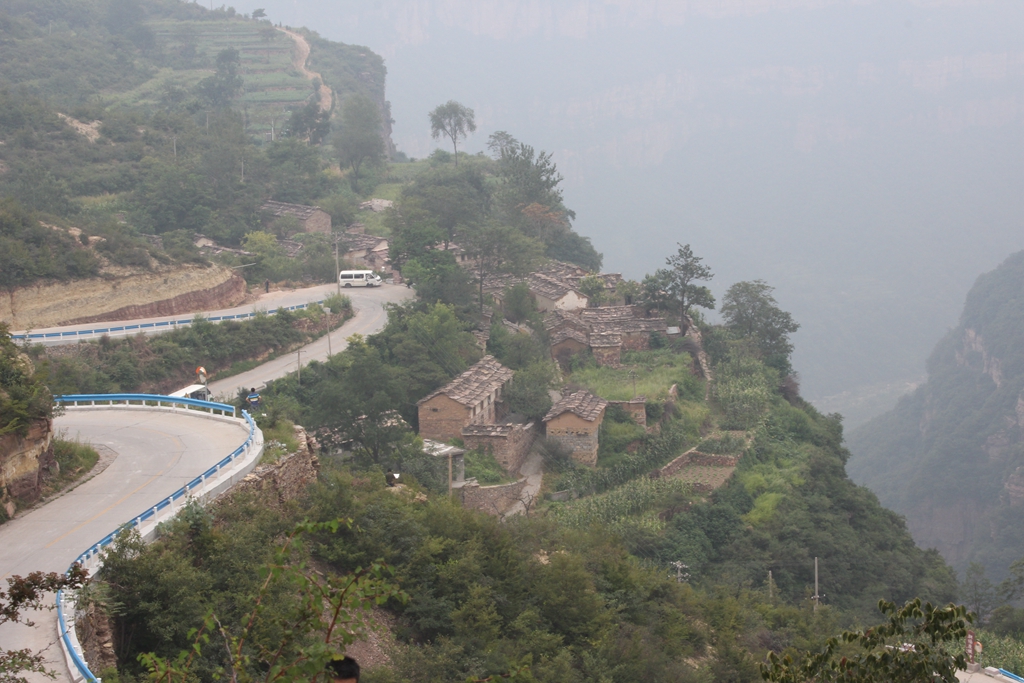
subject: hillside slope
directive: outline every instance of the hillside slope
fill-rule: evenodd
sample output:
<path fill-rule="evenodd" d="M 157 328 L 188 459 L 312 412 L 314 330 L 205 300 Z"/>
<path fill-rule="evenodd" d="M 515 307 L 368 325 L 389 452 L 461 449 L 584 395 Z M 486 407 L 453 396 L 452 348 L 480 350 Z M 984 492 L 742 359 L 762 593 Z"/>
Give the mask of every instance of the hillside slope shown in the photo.
<path fill-rule="evenodd" d="M 980 276 L 968 295 L 959 324 L 939 342 L 928 361 L 928 382 L 901 400 L 894 410 L 851 432 L 849 442 L 853 455 L 848 466 L 852 477 L 874 490 L 884 504 L 905 515 L 910 529 L 919 545 L 937 548 L 949 562 L 961 570 L 971 561 L 981 562 L 1000 579 L 1010 563 L 1024 555 L 1024 421 L 1024 350 L 1019 343 L 1024 331 L 1024 251 L 1011 256 L 994 271 Z"/>

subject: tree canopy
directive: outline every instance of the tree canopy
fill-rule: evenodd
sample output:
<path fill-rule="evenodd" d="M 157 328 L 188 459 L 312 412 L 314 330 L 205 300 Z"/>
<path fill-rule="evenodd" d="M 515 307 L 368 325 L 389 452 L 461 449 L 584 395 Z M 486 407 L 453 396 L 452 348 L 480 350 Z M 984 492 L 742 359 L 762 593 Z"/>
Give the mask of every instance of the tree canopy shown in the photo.
<path fill-rule="evenodd" d="M 334 138 L 334 145 L 338 152 L 341 168 L 351 168 L 357 181 L 361 166 L 365 163 L 373 165 L 383 162 L 385 158 L 385 144 L 381 134 L 382 127 L 380 113 L 376 105 L 366 95 L 356 94 L 349 97 L 342 106 L 340 127 Z"/>
<path fill-rule="evenodd" d="M 790 370 L 789 358 L 793 350 L 789 336 L 800 328 L 789 313 L 780 309 L 772 293 L 775 289 L 762 280 L 734 283 L 724 295 L 721 311 L 729 329 L 740 337 L 753 341 L 766 364 L 786 373 Z"/>
<path fill-rule="evenodd" d="M 436 140 L 443 136 L 448 138 L 452 141 L 456 167 L 458 164 L 458 140 L 466 138 L 468 134 L 476 131 L 475 116 L 473 109 L 467 107 L 453 100 L 450 100 L 446 103 L 438 106 L 429 113 L 432 138 Z"/>

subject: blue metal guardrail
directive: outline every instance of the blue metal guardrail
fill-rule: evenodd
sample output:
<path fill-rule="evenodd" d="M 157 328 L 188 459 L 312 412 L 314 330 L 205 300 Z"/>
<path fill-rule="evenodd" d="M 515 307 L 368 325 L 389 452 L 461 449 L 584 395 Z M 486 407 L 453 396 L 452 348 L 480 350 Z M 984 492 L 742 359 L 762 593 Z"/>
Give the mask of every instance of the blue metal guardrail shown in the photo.
<path fill-rule="evenodd" d="M 1024 679 L 1016 674 L 1001 668 L 997 670 L 1003 675 L 1015 681 L 1019 682 L 1024 683 Z"/>
<path fill-rule="evenodd" d="M 228 404 L 189 398 L 144 394 L 124 393 L 126 394 L 100 394 L 62 395 L 54 397 L 54 402 L 63 405 L 71 405 L 78 406 L 83 404 L 94 405 L 113 405 L 122 403 L 128 406 L 153 404 L 158 405 L 166 403 L 183 405 L 192 408 L 207 410 L 219 414 L 235 416 L 236 407 Z"/>
<path fill-rule="evenodd" d="M 200 475 L 129 522 L 108 534 L 80 554 L 72 564 L 82 563 L 101 552 L 103 548 L 109 545 L 123 529 L 136 527 L 152 518 L 161 510 L 173 504 L 173 502 L 187 495 L 189 491 L 198 487 L 208 478 L 212 477 L 238 457 L 244 454 L 255 438 L 256 425 L 247 411 L 242 410 L 242 415 L 248 424 L 249 432 L 246 441 L 229 455 Z M 123 400 L 137 400 L 153 403 L 175 403 L 222 412 L 226 409 L 234 414 L 234 407 L 227 404 L 203 401 L 192 399 L 155 395 L 133 394 L 116 394 L 112 395 L 69 395 L 54 397 L 56 402 L 80 404 L 88 401 L 92 405 L 107 402 L 112 406 Z M 63 608 L 63 591 L 58 591 L 56 600 L 59 631 L 66 651 L 85 680 L 94 683 L 98 680 L 72 645 Z"/>
<path fill-rule="evenodd" d="M 14 334 L 10 337 L 16 341 L 41 341 L 82 337 L 108 334 L 117 332 L 126 333 L 133 331 L 140 332 L 156 328 L 172 329 L 193 324 L 195 317 L 177 320 L 114 326 L 84 330 L 77 330 L 57 332 Z M 313 303 L 321 305 L 325 302 L 321 299 L 315 302 L 310 302 L 271 310 L 230 315 L 208 317 L 203 319 L 210 322 L 220 322 L 230 320 L 240 320 L 252 318 L 262 314 L 271 315 L 282 309 L 290 311 L 305 309 Z"/>

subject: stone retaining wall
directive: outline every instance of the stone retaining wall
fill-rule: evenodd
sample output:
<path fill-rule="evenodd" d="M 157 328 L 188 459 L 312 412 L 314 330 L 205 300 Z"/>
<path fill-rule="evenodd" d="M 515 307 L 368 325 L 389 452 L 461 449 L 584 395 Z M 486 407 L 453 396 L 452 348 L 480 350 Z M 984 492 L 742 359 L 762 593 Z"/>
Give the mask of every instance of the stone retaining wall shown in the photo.
<path fill-rule="evenodd" d="M 492 453 L 498 463 L 511 475 L 517 475 L 532 447 L 537 434 L 534 422 L 523 425 L 474 425 L 463 430 L 462 436 L 466 449 Z"/>
<path fill-rule="evenodd" d="M 316 480 L 319 470 L 319 463 L 316 453 L 318 447 L 314 439 L 306 435 L 304 428 L 295 426 L 295 435 L 299 443 L 299 449 L 294 453 L 285 456 L 273 464 L 260 466 L 231 488 L 231 494 L 248 492 L 268 494 L 270 500 L 278 504 L 297 498 L 303 493 L 308 485 Z"/>
<path fill-rule="evenodd" d="M 65 283 L 41 284 L 0 292 L 0 319 L 16 331 L 36 329 L 66 324 L 116 320 L 123 316 L 140 317 L 181 314 L 229 307 L 241 303 L 246 291 L 245 281 L 229 268 L 218 266 L 204 267 L 196 265 L 156 267 L 152 270 L 130 269 L 113 269 L 102 276 Z"/>
<path fill-rule="evenodd" d="M 739 460 L 740 456 L 707 454 L 692 449 L 679 456 L 656 472 L 655 477 L 668 477 L 673 475 L 688 466 L 735 467 Z"/>
<path fill-rule="evenodd" d="M 480 510 L 499 517 L 512 505 L 518 501 L 528 481 L 525 477 L 513 483 L 483 487 L 474 479 L 467 480 L 465 484 L 456 490 L 465 508 Z"/>

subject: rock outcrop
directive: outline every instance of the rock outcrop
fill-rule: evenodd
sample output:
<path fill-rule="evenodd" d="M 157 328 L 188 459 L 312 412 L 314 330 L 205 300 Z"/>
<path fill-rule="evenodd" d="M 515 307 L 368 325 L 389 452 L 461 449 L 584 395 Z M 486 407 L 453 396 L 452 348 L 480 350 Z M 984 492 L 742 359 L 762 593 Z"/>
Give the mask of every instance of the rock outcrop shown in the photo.
<path fill-rule="evenodd" d="M 47 419 L 33 421 L 26 435 L 8 434 L 0 438 L 0 504 L 6 517 L 12 517 L 15 511 L 15 502 L 32 503 L 39 499 L 43 479 L 52 471 L 56 470 L 57 464 L 53 457 L 51 441 L 53 432 L 52 420 Z"/>

